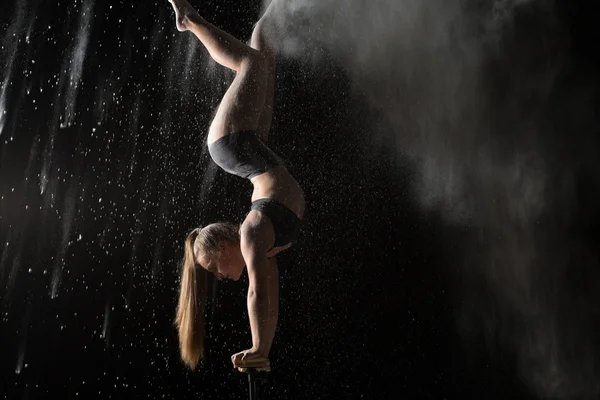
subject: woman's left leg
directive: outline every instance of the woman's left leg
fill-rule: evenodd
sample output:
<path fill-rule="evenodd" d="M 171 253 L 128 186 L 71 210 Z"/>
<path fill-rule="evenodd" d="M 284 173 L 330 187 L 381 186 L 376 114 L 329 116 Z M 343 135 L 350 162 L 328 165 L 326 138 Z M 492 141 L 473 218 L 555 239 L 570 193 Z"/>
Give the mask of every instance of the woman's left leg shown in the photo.
<path fill-rule="evenodd" d="M 261 52 L 266 60 L 265 75 L 265 84 L 264 103 L 262 111 L 258 121 L 257 134 L 263 142 L 267 141 L 271 125 L 273 113 L 273 106 L 275 82 L 275 54 L 270 44 L 274 38 L 275 30 L 274 24 L 269 16 L 272 11 L 272 2 L 265 13 L 257 23 L 254 28 L 251 39 L 251 47 Z"/>
<path fill-rule="evenodd" d="M 200 40 L 214 60 L 220 64 L 235 71 L 236 75 L 220 103 L 216 113 L 211 123 L 207 140 L 208 144 L 231 133 L 249 130 L 256 131 L 259 124 L 259 120 L 263 109 L 267 77 L 266 60 L 262 53 L 241 42 L 226 32 L 213 25 L 200 16 L 187 0 L 169 0 L 175 11 L 177 28 L 181 31 L 189 30 Z"/>

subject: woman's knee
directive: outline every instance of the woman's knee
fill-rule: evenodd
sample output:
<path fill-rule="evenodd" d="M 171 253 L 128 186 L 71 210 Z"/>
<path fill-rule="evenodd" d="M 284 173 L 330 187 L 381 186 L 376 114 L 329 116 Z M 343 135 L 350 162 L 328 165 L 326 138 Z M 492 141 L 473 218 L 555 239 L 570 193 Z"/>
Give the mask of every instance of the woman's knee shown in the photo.
<path fill-rule="evenodd" d="M 265 85 L 271 73 L 269 67 L 268 61 L 262 53 L 256 50 L 252 49 L 247 56 L 242 61 L 238 73 L 243 74 L 244 77 L 252 82 L 261 86 Z"/>
<path fill-rule="evenodd" d="M 250 45 L 253 49 L 260 51 L 266 59 L 268 64 L 274 64 L 275 60 L 274 52 L 272 48 L 271 43 L 268 43 L 273 39 L 269 39 L 270 35 L 268 34 L 268 30 L 263 17 L 256 24 L 251 38 Z"/>
<path fill-rule="evenodd" d="M 250 47 L 248 53 L 241 62 L 240 69 L 251 69 L 252 71 L 261 72 L 267 73 L 268 62 L 265 56 L 259 51 Z"/>

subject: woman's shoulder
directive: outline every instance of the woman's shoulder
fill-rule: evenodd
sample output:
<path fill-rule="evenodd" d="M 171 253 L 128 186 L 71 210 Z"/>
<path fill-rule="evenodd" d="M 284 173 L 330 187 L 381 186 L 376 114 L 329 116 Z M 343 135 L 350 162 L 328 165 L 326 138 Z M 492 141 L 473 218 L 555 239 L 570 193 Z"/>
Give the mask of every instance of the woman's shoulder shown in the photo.
<path fill-rule="evenodd" d="M 271 221 L 262 213 L 256 210 L 251 210 L 247 215 L 240 228 L 240 232 L 241 244 L 243 247 L 252 248 L 256 250 L 267 251 L 273 248 L 273 245 L 275 240 L 273 227 Z"/>

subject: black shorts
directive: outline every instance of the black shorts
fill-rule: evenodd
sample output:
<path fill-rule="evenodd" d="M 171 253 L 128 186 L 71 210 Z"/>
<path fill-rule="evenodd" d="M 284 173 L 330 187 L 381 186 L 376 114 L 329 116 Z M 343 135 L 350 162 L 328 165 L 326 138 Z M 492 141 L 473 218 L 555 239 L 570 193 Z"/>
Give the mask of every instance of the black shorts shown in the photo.
<path fill-rule="evenodd" d="M 281 203 L 275 200 L 267 198 L 261 198 L 251 203 L 251 210 L 256 210 L 266 215 L 271 221 L 273 225 L 275 237 L 274 247 L 281 247 L 293 242 L 297 239 L 300 224 L 300 220 L 294 212 Z"/>

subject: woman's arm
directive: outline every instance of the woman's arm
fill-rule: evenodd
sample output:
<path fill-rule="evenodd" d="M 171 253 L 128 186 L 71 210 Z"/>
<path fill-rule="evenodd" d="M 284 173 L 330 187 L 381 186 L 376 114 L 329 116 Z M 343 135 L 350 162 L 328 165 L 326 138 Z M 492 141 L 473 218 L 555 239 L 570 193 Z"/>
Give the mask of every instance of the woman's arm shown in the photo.
<path fill-rule="evenodd" d="M 267 258 L 271 259 L 272 258 L 279 253 L 291 247 L 292 243 L 290 243 L 284 246 L 272 248 L 267 254 Z"/>
<path fill-rule="evenodd" d="M 277 268 L 276 264 L 265 257 L 263 262 L 258 262 L 254 263 L 253 267 L 248 266 L 249 279 L 250 281 L 247 299 L 247 303 L 252 339 L 253 348 L 257 350 L 262 356 L 268 357 L 272 344 L 277 326 L 278 312 L 278 283 Z"/>
<path fill-rule="evenodd" d="M 247 303 L 252 335 L 253 348 L 264 356 L 268 357 L 275 333 L 277 324 L 278 314 L 279 286 L 277 265 L 274 259 L 268 260 L 266 250 L 268 240 L 263 239 L 268 236 L 268 229 L 261 222 L 243 230 L 241 245 L 242 253 L 246 262 L 249 278 L 249 285 Z"/>

